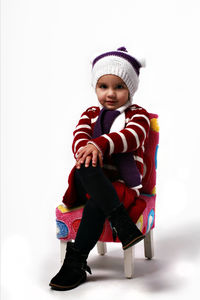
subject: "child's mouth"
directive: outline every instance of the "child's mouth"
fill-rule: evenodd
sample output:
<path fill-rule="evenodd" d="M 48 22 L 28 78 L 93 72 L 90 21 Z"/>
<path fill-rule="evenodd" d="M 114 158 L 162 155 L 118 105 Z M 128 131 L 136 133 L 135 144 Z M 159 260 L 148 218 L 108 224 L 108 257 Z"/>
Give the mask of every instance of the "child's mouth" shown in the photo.
<path fill-rule="evenodd" d="M 112 105 L 116 104 L 116 101 L 106 101 L 106 103 Z"/>

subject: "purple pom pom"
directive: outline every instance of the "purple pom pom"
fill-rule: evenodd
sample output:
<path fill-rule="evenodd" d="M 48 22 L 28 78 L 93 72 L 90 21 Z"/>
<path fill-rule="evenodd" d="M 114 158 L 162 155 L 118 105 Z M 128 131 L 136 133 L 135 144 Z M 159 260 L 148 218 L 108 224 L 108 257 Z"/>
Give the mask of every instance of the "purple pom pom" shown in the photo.
<path fill-rule="evenodd" d="M 121 47 L 116 50 L 127 52 L 128 52 L 125 47 Z"/>

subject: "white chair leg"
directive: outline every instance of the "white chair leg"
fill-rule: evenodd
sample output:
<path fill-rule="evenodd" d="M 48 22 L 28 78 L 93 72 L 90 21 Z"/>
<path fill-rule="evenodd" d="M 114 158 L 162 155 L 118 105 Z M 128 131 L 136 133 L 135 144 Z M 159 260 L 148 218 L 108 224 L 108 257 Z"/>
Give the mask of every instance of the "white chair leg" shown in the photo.
<path fill-rule="evenodd" d="M 124 251 L 124 269 L 125 277 L 128 278 L 132 278 L 134 273 L 134 261 L 135 251 L 135 247 L 133 246 L 125 250 Z"/>
<path fill-rule="evenodd" d="M 105 242 L 98 241 L 97 244 L 97 248 L 98 254 L 103 255 L 107 252 L 107 247 Z"/>
<path fill-rule="evenodd" d="M 146 258 L 151 259 L 154 255 L 153 239 L 153 230 L 150 230 L 146 235 L 145 239 L 144 240 L 144 253 Z"/>
<path fill-rule="evenodd" d="M 65 256 L 66 252 L 67 242 L 72 241 L 70 240 L 66 241 L 60 240 L 60 257 L 61 265 L 63 263 Z"/>

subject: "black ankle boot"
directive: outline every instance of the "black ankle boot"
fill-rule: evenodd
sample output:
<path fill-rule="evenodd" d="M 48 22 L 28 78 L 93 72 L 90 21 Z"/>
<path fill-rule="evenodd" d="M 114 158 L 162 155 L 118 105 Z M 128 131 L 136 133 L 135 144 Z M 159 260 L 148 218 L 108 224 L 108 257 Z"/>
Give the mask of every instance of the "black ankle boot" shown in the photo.
<path fill-rule="evenodd" d="M 118 237 L 122 244 L 124 250 L 134 245 L 146 237 L 142 234 L 142 233 L 133 222 L 127 212 L 123 204 L 120 204 L 120 206 L 113 210 L 108 218 L 111 224 L 113 231 L 113 238 L 116 233 Z"/>
<path fill-rule="evenodd" d="M 86 261 L 88 256 L 88 254 L 84 254 L 74 247 L 74 243 L 68 241 L 67 245 L 67 249 L 65 258 L 62 266 L 60 270 L 56 275 L 56 276 L 52 278 L 51 282 L 48 284 L 50 285 L 52 289 L 57 290 L 63 290 L 61 291 L 72 289 L 76 287 L 82 283 L 86 281 L 87 278 L 86 271 L 90 273 L 91 275 L 91 271 Z"/>

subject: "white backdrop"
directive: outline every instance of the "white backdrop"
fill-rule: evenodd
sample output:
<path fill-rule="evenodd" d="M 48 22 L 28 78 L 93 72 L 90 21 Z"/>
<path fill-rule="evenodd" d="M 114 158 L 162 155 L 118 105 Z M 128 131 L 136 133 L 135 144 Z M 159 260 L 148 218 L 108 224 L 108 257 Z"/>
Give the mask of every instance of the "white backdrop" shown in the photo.
<path fill-rule="evenodd" d="M 1 0 L 1 176 L 1 200 L 2 280 L 2 300 L 13 299 L 63 299 L 67 297 L 74 300 L 78 295 L 83 299 L 99 299 L 105 296 L 119 298 L 123 295 L 143 299 L 149 297 L 179 299 L 188 298 L 193 290 L 198 292 L 198 270 L 200 263 L 199 177 L 199 119 L 198 104 L 200 96 L 199 88 L 200 52 L 199 32 L 200 24 L 200 6 L 198 0 L 170 0 L 166 1 L 152 0 L 69 1 L 63 0 Z M 123 274 L 120 245 L 110 244 L 111 253 L 105 258 L 99 258 L 93 249 L 89 262 L 94 272 L 87 283 L 70 292 L 59 293 L 49 290 L 48 283 L 59 267 L 59 245 L 56 239 L 55 218 L 55 207 L 62 201 L 62 197 L 67 187 L 68 174 L 74 163 L 71 147 L 73 130 L 80 115 L 84 109 L 97 103 L 96 97 L 90 85 L 90 60 L 98 53 L 109 50 L 114 50 L 124 45 L 133 56 L 146 58 L 147 66 L 141 73 L 139 89 L 134 98 L 134 102 L 159 115 L 160 133 L 160 144 L 158 156 L 157 201 L 155 240 L 155 259 L 149 263 L 143 259 L 142 246 L 138 245 L 136 251 L 136 268 L 135 279 L 125 281 Z"/>

